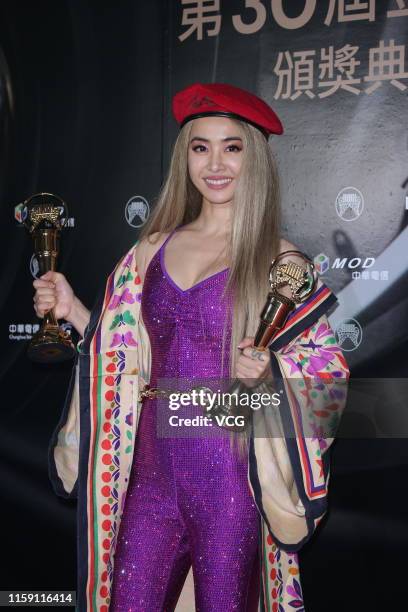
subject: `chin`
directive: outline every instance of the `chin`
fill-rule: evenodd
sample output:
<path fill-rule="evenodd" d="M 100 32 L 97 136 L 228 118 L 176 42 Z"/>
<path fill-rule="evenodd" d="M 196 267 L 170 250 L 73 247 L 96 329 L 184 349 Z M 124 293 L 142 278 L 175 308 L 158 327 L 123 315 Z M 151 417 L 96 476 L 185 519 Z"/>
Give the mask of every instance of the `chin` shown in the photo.
<path fill-rule="evenodd" d="M 228 193 L 230 194 L 225 193 L 221 194 L 222 193 L 215 194 L 211 191 L 210 193 L 202 193 L 203 197 L 210 203 L 215 205 L 226 204 L 232 201 L 234 193 Z"/>

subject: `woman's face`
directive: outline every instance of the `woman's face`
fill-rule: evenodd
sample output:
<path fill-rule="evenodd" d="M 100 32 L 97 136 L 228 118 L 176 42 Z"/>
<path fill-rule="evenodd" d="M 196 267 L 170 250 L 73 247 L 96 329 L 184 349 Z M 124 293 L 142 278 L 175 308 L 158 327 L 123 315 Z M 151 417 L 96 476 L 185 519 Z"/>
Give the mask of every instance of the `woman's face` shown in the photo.
<path fill-rule="evenodd" d="M 231 203 L 234 193 L 237 180 L 240 174 L 243 158 L 243 142 L 241 130 L 238 123 L 228 118 L 215 116 L 195 119 L 191 129 L 188 153 L 188 166 L 190 178 L 195 186 L 202 195 L 204 199 L 213 204 L 222 204 Z"/>

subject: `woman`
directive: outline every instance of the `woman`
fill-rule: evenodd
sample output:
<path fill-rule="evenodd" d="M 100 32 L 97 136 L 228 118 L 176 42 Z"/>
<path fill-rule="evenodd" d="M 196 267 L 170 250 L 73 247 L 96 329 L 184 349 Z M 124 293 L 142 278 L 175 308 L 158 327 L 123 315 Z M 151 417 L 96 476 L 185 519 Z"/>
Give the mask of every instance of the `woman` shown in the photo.
<path fill-rule="evenodd" d="M 271 261 L 278 253 L 295 247 L 279 237 L 279 192 L 277 171 L 266 138 L 284 131 L 274 111 L 256 96 L 228 85 L 194 85 L 175 95 L 172 109 L 181 127 L 166 180 L 157 205 L 136 246 L 123 259 L 108 280 L 104 301 L 91 314 L 78 300 L 62 274 L 49 273 L 36 282 L 35 308 L 38 315 L 55 306 L 57 317 L 69 320 L 84 338 L 80 350 L 78 375 L 73 377 L 65 409 L 50 446 L 50 472 L 57 494 L 78 497 L 79 610 L 174 610 L 188 570 L 193 565 L 196 610 L 258 610 L 260 585 L 262 610 L 302 609 L 296 550 L 310 537 L 325 511 L 329 467 L 328 442 L 320 431 L 312 438 L 297 438 L 299 400 L 313 376 L 347 378 L 348 369 L 324 315 L 335 298 L 322 283 L 308 301 L 297 309 L 267 352 L 251 348 L 269 287 L 268 274 Z M 206 435 L 160 435 L 158 429 L 168 417 L 168 404 L 151 395 L 138 402 L 134 393 L 146 383 L 160 388 L 165 378 L 175 381 L 236 377 L 253 386 L 272 372 L 275 378 L 284 377 L 286 387 L 296 383 L 283 404 L 284 418 L 276 417 L 280 435 L 255 438 Z M 322 403 L 327 402 L 327 389 L 313 390 L 315 412 L 322 415 Z M 344 396 L 336 389 L 330 397 L 331 415 L 340 413 Z M 308 415 L 314 412 L 308 397 Z M 192 416 L 201 409 L 192 407 Z"/>

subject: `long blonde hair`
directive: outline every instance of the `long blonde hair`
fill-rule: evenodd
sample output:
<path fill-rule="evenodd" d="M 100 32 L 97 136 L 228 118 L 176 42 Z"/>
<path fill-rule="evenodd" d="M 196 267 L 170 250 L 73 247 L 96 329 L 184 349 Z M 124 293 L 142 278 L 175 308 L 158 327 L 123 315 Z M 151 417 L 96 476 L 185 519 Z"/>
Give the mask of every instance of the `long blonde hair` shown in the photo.
<path fill-rule="evenodd" d="M 232 317 L 226 320 L 222 341 L 222 372 L 224 364 L 226 328 L 231 325 L 229 377 L 234 378 L 236 362 L 239 355 L 237 345 L 246 336 L 254 336 L 259 323 L 259 317 L 269 290 L 268 274 L 271 261 L 279 252 L 279 237 L 281 216 L 279 175 L 275 159 L 265 138 L 258 129 L 244 122 L 236 121 L 242 133 L 244 155 L 240 175 L 237 181 L 231 213 L 231 230 L 226 256 L 229 262 L 229 274 L 224 294 L 232 290 L 234 296 Z M 188 171 L 188 151 L 192 120 L 181 129 L 174 146 L 169 171 L 151 216 L 141 232 L 140 240 L 156 232 L 170 232 L 178 226 L 193 222 L 201 212 L 202 196 L 190 179 Z M 247 451 L 248 445 L 247 434 L 231 432 L 231 446 L 237 441 L 238 452 L 243 456 Z"/>

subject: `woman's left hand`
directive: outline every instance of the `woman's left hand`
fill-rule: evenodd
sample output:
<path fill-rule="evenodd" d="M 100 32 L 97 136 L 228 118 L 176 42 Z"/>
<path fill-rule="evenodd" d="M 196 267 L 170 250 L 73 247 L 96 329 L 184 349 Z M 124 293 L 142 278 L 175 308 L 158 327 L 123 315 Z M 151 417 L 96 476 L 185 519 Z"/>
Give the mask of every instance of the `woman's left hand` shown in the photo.
<path fill-rule="evenodd" d="M 243 349 L 237 361 L 236 368 L 236 377 L 240 379 L 247 387 L 251 388 L 256 386 L 265 378 L 269 377 L 271 375 L 269 350 L 261 351 L 253 346 L 254 341 L 254 337 L 246 337 L 238 344 L 238 348 Z"/>

